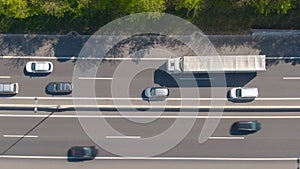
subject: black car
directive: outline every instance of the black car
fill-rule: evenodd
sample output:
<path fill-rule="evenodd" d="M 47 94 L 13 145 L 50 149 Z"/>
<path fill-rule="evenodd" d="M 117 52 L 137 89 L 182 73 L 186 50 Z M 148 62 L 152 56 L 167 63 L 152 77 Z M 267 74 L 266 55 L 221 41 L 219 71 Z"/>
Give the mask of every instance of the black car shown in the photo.
<path fill-rule="evenodd" d="M 95 146 L 73 146 L 75 147 L 71 147 L 68 152 L 68 157 L 73 159 L 74 160 L 91 160 L 95 158 L 98 154 L 98 148 Z"/>
<path fill-rule="evenodd" d="M 239 131 L 244 131 L 255 132 L 261 129 L 261 124 L 257 121 L 238 121 L 240 122 L 236 122 L 236 129 Z"/>
<path fill-rule="evenodd" d="M 49 94 L 68 94 L 72 92 L 72 84 L 68 82 L 52 82 L 48 84 L 46 88 L 46 92 Z"/>

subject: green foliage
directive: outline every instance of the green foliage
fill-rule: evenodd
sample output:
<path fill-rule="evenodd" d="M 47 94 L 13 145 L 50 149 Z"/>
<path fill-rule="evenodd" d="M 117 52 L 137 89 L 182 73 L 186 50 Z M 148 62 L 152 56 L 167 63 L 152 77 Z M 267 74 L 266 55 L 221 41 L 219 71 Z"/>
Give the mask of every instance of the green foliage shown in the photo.
<path fill-rule="evenodd" d="M 296 1 L 292 0 L 249 0 L 248 3 L 249 4 L 255 8 L 261 13 L 267 15 L 274 12 L 278 14 L 287 14 L 287 12 L 291 9 L 295 7 Z"/>
<path fill-rule="evenodd" d="M 0 0 L 0 14 L 5 15 L 9 17 L 20 18 L 26 18 L 32 16 L 34 13 L 31 11 L 27 1 L 21 0 Z"/>
<path fill-rule="evenodd" d="M 91 2 L 91 0 L 0 0 L 0 14 L 13 18 L 22 19 L 30 17 L 36 15 L 48 15 L 58 17 L 62 17 L 67 13 L 74 13 L 78 15 L 81 14 L 82 11 L 88 7 Z"/>
<path fill-rule="evenodd" d="M 122 3 L 125 7 L 125 12 L 127 12 L 131 14 L 135 13 L 146 12 L 162 12 L 166 10 L 166 0 L 123 0 L 123 3 Z"/>
<path fill-rule="evenodd" d="M 203 7 L 204 3 L 205 5 L 205 0 L 175 0 L 174 5 L 175 5 L 175 9 L 186 9 L 188 11 L 187 14 L 188 16 L 190 12 L 193 12 L 193 16 L 197 16 L 199 12 Z"/>

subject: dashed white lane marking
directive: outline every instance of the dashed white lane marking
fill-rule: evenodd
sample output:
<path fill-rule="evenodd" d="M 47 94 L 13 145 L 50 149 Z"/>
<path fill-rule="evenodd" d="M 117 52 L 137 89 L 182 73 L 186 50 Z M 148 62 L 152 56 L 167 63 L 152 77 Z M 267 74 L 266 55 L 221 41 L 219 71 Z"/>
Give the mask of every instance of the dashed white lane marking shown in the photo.
<path fill-rule="evenodd" d="M 11 78 L 11 76 L 0 76 L 0 79 L 7 79 Z"/>
<path fill-rule="evenodd" d="M 223 157 L 217 158 L 195 157 L 193 158 L 194 157 L 97 157 L 94 159 L 99 160 L 187 160 L 200 161 L 207 160 L 216 161 L 220 160 L 233 161 L 295 161 L 299 158 L 298 157 L 292 158 L 267 158 L 269 157 L 263 158 L 241 158 L 243 157 L 237 158 L 225 158 L 227 157 L 221 158 Z M 66 156 L 24 156 L 4 155 L 0 155 L 0 158 L 20 159 L 68 159 L 68 157 Z"/>
<path fill-rule="evenodd" d="M 3 135 L 3 137 L 7 137 L 16 138 L 36 138 L 39 136 L 35 135 Z"/>
<path fill-rule="evenodd" d="M 266 57 L 266 60 L 279 60 L 290 59 L 299 60 L 300 58 L 300 57 L 281 57 L 277 56 L 279 57 Z"/>
<path fill-rule="evenodd" d="M 5 97 L 1 96 L 0 99 L 9 99 L 13 100 L 16 99 L 23 100 L 21 99 L 28 100 L 37 98 L 39 100 L 74 100 L 72 99 L 81 100 L 142 100 L 144 99 L 139 97 L 137 98 L 121 98 L 103 97 L 21 97 Z M 227 100 L 231 98 L 166 98 L 166 100 L 174 101 L 189 100 L 210 101 L 215 100 Z M 300 97 L 294 97 L 290 98 L 255 98 L 255 100 L 260 101 L 279 101 L 283 100 L 290 101 L 299 101 L 300 99 Z"/>
<path fill-rule="evenodd" d="M 84 80 L 111 80 L 114 78 L 105 78 L 97 77 L 99 78 L 95 77 L 80 77 L 77 79 Z"/>
<path fill-rule="evenodd" d="M 300 80 L 300 77 L 283 77 L 284 80 Z"/>
<path fill-rule="evenodd" d="M 243 137 L 209 137 L 209 139 L 220 140 L 225 140 L 223 139 L 228 140 L 242 140 L 246 138 Z"/>
<path fill-rule="evenodd" d="M 139 139 L 142 137 L 140 136 L 106 136 L 107 139 Z"/>

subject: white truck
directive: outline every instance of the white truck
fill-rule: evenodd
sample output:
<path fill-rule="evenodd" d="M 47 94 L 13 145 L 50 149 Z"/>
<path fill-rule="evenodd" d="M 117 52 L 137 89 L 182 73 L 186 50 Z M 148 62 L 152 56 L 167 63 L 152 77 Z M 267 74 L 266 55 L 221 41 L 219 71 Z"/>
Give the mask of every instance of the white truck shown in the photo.
<path fill-rule="evenodd" d="M 266 71 L 266 55 L 221 55 L 219 56 L 185 56 L 173 58 L 168 58 L 166 65 L 166 70 L 169 74 L 190 73 L 223 73 L 221 72 L 230 73 L 238 73 L 249 72 Z"/>

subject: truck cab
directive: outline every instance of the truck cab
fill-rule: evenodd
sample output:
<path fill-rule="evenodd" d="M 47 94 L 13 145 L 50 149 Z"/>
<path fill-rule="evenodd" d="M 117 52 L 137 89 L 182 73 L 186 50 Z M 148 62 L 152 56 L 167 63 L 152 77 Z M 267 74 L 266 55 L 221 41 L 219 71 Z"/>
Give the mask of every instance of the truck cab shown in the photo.
<path fill-rule="evenodd" d="M 179 57 L 180 58 L 176 57 L 178 58 L 169 58 L 167 62 L 167 64 L 166 71 L 170 74 L 177 74 L 182 72 L 180 64 L 181 64 L 181 58 Z"/>

